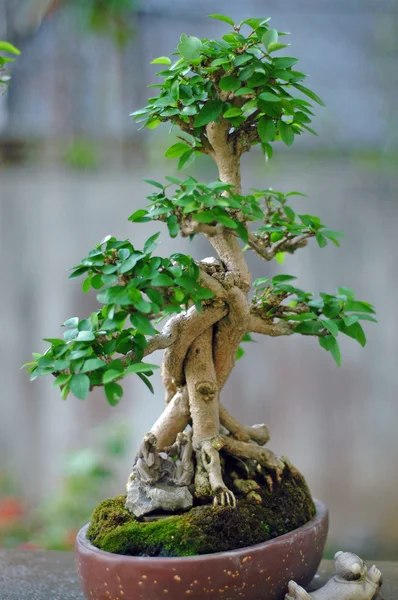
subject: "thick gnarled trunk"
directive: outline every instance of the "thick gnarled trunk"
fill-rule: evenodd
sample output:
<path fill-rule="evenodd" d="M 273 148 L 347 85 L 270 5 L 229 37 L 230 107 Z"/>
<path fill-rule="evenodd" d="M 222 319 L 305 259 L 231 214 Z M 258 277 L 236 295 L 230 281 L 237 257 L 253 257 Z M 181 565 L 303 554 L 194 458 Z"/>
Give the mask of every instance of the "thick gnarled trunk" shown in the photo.
<path fill-rule="evenodd" d="M 166 408 L 150 431 L 156 436 L 158 451 L 163 450 L 173 444 L 179 432 L 191 424 L 193 448 L 196 457 L 195 476 L 195 494 L 199 499 L 214 496 L 214 503 L 235 505 L 234 495 L 224 484 L 219 451 L 240 458 L 254 460 L 261 466 L 273 470 L 279 479 L 285 464 L 269 450 L 262 447 L 269 441 L 269 431 L 265 425 L 245 426 L 235 419 L 220 402 L 220 393 L 228 378 L 235 363 L 236 352 L 243 336 L 253 325 L 258 328 L 250 314 L 248 297 L 251 281 L 250 273 L 237 239 L 231 231 L 225 230 L 205 233 L 222 263 L 224 271 L 222 283 L 202 271 L 200 283 L 215 292 L 215 298 L 204 306 L 203 312 L 199 312 L 193 307 L 185 314 L 174 317 L 165 334 L 170 342 L 165 349 L 162 371 L 162 376 L 166 393 Z M 210 123 L 207 127 L 207 135 L 211 148 L 210 152 L 218 167 L 220 181 L 232 184 L 234 192 L 241 193 L 240 156 L 234 144 L 229 141 L 228 122 L 221 118 L 220 123 Z"/>

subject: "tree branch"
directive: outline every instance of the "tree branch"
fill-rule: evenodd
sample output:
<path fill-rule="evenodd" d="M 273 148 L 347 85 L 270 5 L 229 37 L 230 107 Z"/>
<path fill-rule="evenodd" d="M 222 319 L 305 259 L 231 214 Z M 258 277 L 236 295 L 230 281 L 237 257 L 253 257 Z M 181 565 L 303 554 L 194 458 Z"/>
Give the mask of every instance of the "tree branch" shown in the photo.
<path fill-rule="evenodd" d="M 228 298 L 229 312 L 227 316 L 216 324 L 213 347 L 214 351 L 214 362 L 217 375 L 217 380 L 220 390 L 224 386 L 235 363 L 236 353 L 243 336 L 247 331 L 249 316 L 249 307 L 246 295 L 239 288 L 234 286 L 228 293 Z"/>
<path fill-rule="evenodd" d="M 309 238 L 313 237 L 312 233 L 301 236 L 291 237 L 287 236 L 271 245 L 268 238 L 262 238 L 250 232 L 249 233 L 249 245 L 259 256 L 267 261 L 269 261 L 273 259 L 277 253 L 286 251 L 287 252 L 292 253 L 299 248 L 306 246 Z"/>
<path fill-rule="evenodd" d="M 203 312 L 198 312 L 196 308 L 192 307 L 185 313 L 184 318 L 175 325 L 175 338 L 173 344 L 166 348 L 163 359 L 162 370 L 162 377 L 166 390 L 166 401 L 169 401 L 174 395 L 178 387 L 182 386 L 185 382 L 184 371 L 184 361 L 188 351 L 195 339 L 227 314 L 228 310 L 227 304 L 217 300 L 222 305 L 214 306 L 208 306 L 204 308 Z"/>
<path fill-rule="evenodd" d="M 269 320 L 262 319 L 260 316 L 251 314 L 249 319 L 248 328 L 247 332 L 257 333 L 274 337 L 290 335 L 294 334 L 294 329 L 298 326 L 298 322 L 293 323 L 289 322 L 281 321 L 274 323 Z"/>

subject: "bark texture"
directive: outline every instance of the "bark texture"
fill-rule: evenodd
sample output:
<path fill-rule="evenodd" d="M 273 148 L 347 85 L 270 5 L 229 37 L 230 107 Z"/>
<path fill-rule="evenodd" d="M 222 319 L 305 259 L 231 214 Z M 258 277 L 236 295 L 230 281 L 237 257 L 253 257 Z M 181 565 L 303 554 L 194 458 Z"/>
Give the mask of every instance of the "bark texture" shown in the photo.
<path fill-rule="evenodd" d="M 163 450 L 174 443 L 178 433 L 191 424 L 193 432 L 193 446 L 196 458 L 195 481 L 195 494 L 199 499 L 214 497 L 214 504 L 236 506 L 235 496 L 224 483 L 220 453 L 250 461 L 260 469 L 267 469 L 264 477 L 272 483 L 271 472 L 279 482 L 284 468 L 291 465 L 263 446 L 269 441 L 269 429 L 263 424 L 247 427 L 236 420 L 220 402 L 220 393 L 233 368 L 238 347 L 245 332 L 255 332 L 272 336 L 293 334 L 294 326 L 285 323 L 275 324 L 260 317 L 248 300 L 251 278 L 244 255 L 233 232 L 221 226 L 199 224 L 195 231 L 182 228 L 182 235 L 203 232 L 216 252 L 218 259 L 205 259 L 200 264 L 200 284 L 213 292 L 215 297 L 206 303 L 201 313 L 194 307 L 170 320 L 160 334 L 149 341 L 147 354 L 156 349 L 165 349 L 162 370 L 162 376 L 166 394 L 166 408 L 150 431 L 156 435 L 158 450 Z M 218 167 L 220 180 L 230 184 L 236 193 L 241 192 L 240 157 L 245 148 L 229 130 L 230 123 L 221 117 L 220 122 L 208 124 L 206 128 L 206 151 L 212 156 Z"/>

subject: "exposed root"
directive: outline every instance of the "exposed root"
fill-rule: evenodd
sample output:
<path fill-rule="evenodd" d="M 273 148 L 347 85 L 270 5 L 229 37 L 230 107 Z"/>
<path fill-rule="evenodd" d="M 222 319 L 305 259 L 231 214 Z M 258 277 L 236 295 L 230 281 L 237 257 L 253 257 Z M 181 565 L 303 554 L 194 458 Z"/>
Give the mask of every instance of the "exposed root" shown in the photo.
<path fill-rule="evenodd" d="M 222 506 L 222 507 L 226 506 L 230 506 L 234 508 L 236 508 L 237 503 L 236 500 L 235 496 L 232 491 L 231 491 L 227 489 L 223 491 L 222 491 L 215 495 L 214 499 L 213 500 L 213 506 Z"/>
<path fill-rule="evenodd" d="M 247 442 L 253 441 L 260 445 L 266 444 L 270 438 L 268 427 L 264 424 L 253 425 L 252 427 L 242 425 L 238 420 L 234 418 L 224 406 L 220 403 L 220 419 L 221 423 L 230 433 L 234 438 L 240 441 Z"/>
<path fill-rule="evenodd" d="M 190 412 L 189 408 L 188 395 L 184 387 L 174 395 L 174 396 L 151 429 L 151 431 L 156 437 L 158 441 L 158 449 L 161 450 L 174 443 L 178 433 L 184 431 L 190 420 Z"/>
<path fill-rule="evenodd" d="M 255 460 L 263 467 L 270 470 L 274 473 L 277 480 L 279 483 L 281 481 L 283 472 L 287 464 L 283 460 L 279 458 L 270 450 L 255 444 L 243 442 L 234 439 L 229 436 L 220 435 L 219 438 L 223 450 L 233 456 Z"/>
<path fill-rule="evenodd" d="M 234 495 L 226 486 L 223 480 L 219 453 L 210 441 L 203 442 L 201 453 L 201 461 L 204 467 L 207 472 L 211 491 L 214 496 L 213 503 L 215 507 L 219 505 L 223 506 L 227 505 L 236 507 L 236 500 Z"/>

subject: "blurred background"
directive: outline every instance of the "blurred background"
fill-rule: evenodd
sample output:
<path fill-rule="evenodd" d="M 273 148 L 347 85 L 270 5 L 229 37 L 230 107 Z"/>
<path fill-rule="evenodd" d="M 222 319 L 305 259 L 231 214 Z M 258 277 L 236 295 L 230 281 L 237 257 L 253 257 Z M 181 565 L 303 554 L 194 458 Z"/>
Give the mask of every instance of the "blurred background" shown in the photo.
<path fill-rule="evenodd" d="M 151 59 L 172 52 L 182 32 L 200 37 L 222 36 L 228 26 L 205 17 L 209 13 L 226 13 L 237 21 L 253 16 L 271 16 L 274 28 L 291 32 L 292 54 L 300 58 L 302 70 L 312 75 L 309 84 L 326 102 L 327 108 L 317 107 L 314 125 L 320 136 L 302 135 L 291 150 L 278 145 L 272 163 L 265 164 L 261 152 L 254 148 L 243 160 L 243 186 L 303 191 L 310 197 L 294 200 L 293 207 L 299 212 L 318 214 L 329 227 L 348 233 L 340 249 L 330 245 L 321 250 L 314 244 L 287 258 L 284 265 L 264 263 L 254 255 L 247 257 L 255 277 L 286 273 L 298 276 L 298 286 L 310 291 L 334 292 L 338 284 L 354 288 L 358 298 L 375 303 L 380 324 L 367 326 L 368 344 L 363 350 L 351 338 L 341 340 L 343 363 L 340 370 L 312 338 L 260 339 L 246 346 L 246 355 L 238 363 L 222 395 L 231 412 L 248 424 L 265 421 L 270 426 L 272 450 L 288 455 L 306 476 L 313 494 L 326 502 L 332 514 L 327 556 L 337 549 L 353 550 L 378 559 L 398 559 L 398 324 L 395 316 L 398 288 L 398 179 L 397 54 L 398 3 L 394 0 L 248 0 L 244 2 L 172 0 L 0 0 L 0 38 L 11 42 L 23 51 L 13 67 L 10 89 L 0 99 L 0 240 L 1 248 L 0 441 L 0 546 L 71 548 L 76 529 L 89 518 L 91 510 L 100 499 L 123 491 L 137 444 L 163 408 L 163 391 L 157 374 L 154 397 L 137 377 L 125 382 L 125 395 L 119 406 L 111 408 L 99 389 L 83 402 L 71 396 L 64 403 L 48 378 L 31 383 L 20 367 L 36 351 L 45 351 L 44 337 L 59 337 L 59 326 L 67 317 L 89 315 L 96 307 L 95 295 L 83 295 L 79 280 L 68 281 L 68 270 L 107 234 L 131 238 L 138 247 L 159 227 L 128 224 L 127 217 L 144 203 L 150 188 L 141 180 L 175 173 L 175 162 L 163 158 L 176 133 L 169 139 L 167 126 L 140 132 L 128 114 L 144 105 L 158 69 L 150 64 Z M 165 230 L 160 253 L 180 250 L 201 258 L 212 254 L 206 240 L 169 240 Z M 189 172 L 208 181 L 217 176 L 213 165 L 203 157 Z"/>

